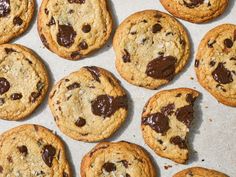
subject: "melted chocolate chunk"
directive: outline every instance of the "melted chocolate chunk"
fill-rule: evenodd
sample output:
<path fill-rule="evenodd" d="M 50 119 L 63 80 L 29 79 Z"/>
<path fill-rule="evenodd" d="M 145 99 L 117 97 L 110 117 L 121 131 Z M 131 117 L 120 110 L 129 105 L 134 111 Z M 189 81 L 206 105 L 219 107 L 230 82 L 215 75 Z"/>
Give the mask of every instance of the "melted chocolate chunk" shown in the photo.
<path fill-rule="evenodd" d="M 7 92 L 10 88 L 10 84 L 6 78 L 2 77 L 0 77 L 0 95 L 1 95 Z"/>
<path fill-rule="evenodd" d="M 11 11 L 10 6 L 10 0 L 0 0 L 0 17 L 6 17 L 10 12 Z"/>
<path fill-rule="evenodd" d="M 76 51 L 71 53 L 71 56 L 74 60 L 74 58 L 82 56 L 80 55 L 80 51 Z"/>
<path fill-rule="evenodd" d="M 188 127 L 190 127 L 190 125 L 193 119 L 193 107 L 192 105 L 188 105 L 177 109 L 176 114 L 177 119 L 181 122 L 183 123 Z"/>
<path fill-rule="evenodd" d="M 174 136 L 176 137 L 172 137 L 170 140 L 170 143 L 175 144 L 173 145 L 178 145 L 180 149 L 186 149 L 187 148 L 186 141 L 179 136 Z"/>
<path fill-rule="evenodd" d="M 15 52 L 17 51 L 11 48 L 5 48 L 5 52 L 8 54 L 13 53 L 11 52 Z"/>
<path fill-rule="evenodd" d="M 169 80 L 173 79 L 175 72 L 175 64 L 177 60 L 176 58 L 172 56 L 168 56 L 164 57 L 165 56 L 159 56 L 159 57 L 149 62 L 147 66 L 146 73 L 149 76 L 155 79 L 162 79 Z"/>
<path fill-rule="evenodd" d="M 225 39 L 224 41 L 224 45 L 228 48 L 232 48 L 233 46 L 233 41 L 230 39 Z"/>
<path fill-rule="evenodd" d="M 153 33 L 156 33 L 161 31 L 162 27 L 158 22 L 157 24 L 153 25 L 152 30 Z"/>
<path fill-rule="evenodd" d="M 196 99 L 197 98 L 192 96 L 194 95 L 190 94 L 187 94 L 186 99 L 187 102 L 191 104 L 193 104 Z"/>
<path fill-rule="evenodd" d="M 189 8 L 194 8 L 199 6 L 200 5 L 204 3 L 204 0 L 190 0 L 190 2 L 187 2 L 184 0 L 184 5 Z"/>
<path fill-rule="evenodd" d="M 131 62 L 130 58 L 130 54 L 125 48 L 124 51 L 125 53 L 122 57 L 124 63 Z"/>
<path fill-rule="evenodd" d="M 91 26 L 88 24 L 84 24 L 82 27 L 82 31 L 85 33 L 89 33 L 91 30 Z"/>
<path fill-rule="evenodd" d="M 88 47 L 88 43 L 87 45 L 86 40 L 85 42 L 84 40 L 79 43 L 79 48 L 82 50 L 86 50 Z"/>
<path fill-rule="evenodd" d="M 16 25 L 21 26 L 23 24 L 23 20 L 19 17 L 15 17 L 13 20 L 13 24 Z"/>
<path fill-rule="evenodd" d="M 29 97 L 30 102 L 34 103 L 40 96 L 42 94 L 38 92 L 32 92 L 30 98 Z"/>
<path fill-rule="evenodd" d="M 83 67 L 85 68 L 90 72 L 92 76 L 96 81 L 100 83 L 101 82 L 100 79 L 100 73 L 99 69 L 95 66 L 86 66 L 88 67 Z"/>
<path fill-rule="evenodd" d="M 106 95 L 100 95 L 94 100 L 92 102 L 91 106 L 93 114 L 95 115 L 104 117 L 104 118 L 112 116 L 118 109 L 122 108 L 127 109 L 128 105 L 127 104 L 127 98 L 126 96 L 122 96 L 114 97 Z"/>
<path fill-rule="evenodd" d="M 0 164 L 0 173 L 4 172 L 3 171 L 3 168 Z"/>
<path fill-rule="evenodd" d="M 80 84 L 76 82 L 74 82 L 74 83 L 68 86 L 67 87 L 68 90 L 73 90 L 80 87 Z"/>
<path fill-rule="evenodd" d="M 20 153 L 24 155 L 25 157 L 28 153 L 28 150 L 26 146 L 25 145 L 17 147 Z"/>
<path fill-rule="evenodd" d="M 162 113 L 166 116 L 172 115 L 174 112 L 173 110 L 175 109 L 175 105 L 172 103 L 173 104 L 169 104 L 166 106 L 161 108 L 161 113 Z"/>
<path fill-rule="evenodd" d="M 58 25 L 59 31 L 57 34 L 57 40 L 58 44 L 64 47 L 68 47 L 67 48 L 71 47 L 74 42 L 74 38 L 75 38 L 77 34 L 76 33 L 71 25 Z"/>
<path fill-rule="evenodd" d="M 110 173 L 110 172 L 115 171 L 116 171 L 116 165 L 115 164 L 110 162 L 106 162 L 103 166 L 102 168 L 106 171 Z"/>
<path fill-rule="evenodd" d="M 162 134 L 166 133 L 169 129 L 170 128 L 169 125 L 169 118 L 162 113 L 156 112 L 158 113 L 151 114 L 146 117 L 143 117 L 142 120 L 142 124 L 144 125 L 148 125 L 154 130 L 158 133 L 162 133 Z"/>
<path fill-rule="evenodd" d="M 40 38 L 44 46 L 49 49 L 49 45 L 44 35 L 42 34 L 41 33 Z"/>
<path fill-rule="evenodd" d="M 11 99 L 14 100 L 18 100 L 22 98 L 22 94 L 20 93 L 14 93 L 11 95 Z"/>
<path fill-rule="evenodd" d="M 46 145 L 43 147 L 42 158 L 43 160 L 48 167 L 52 167 L 52 165 L 53 159 L 56 153 L 56 149 L 51 145 Z"/>
<path fill-rule="evenodd" d="M 69 3 L 71 3 L 84 4 L 85 2 L 85 0 L 68 0 Z"/>
<path fill-rule="evenodd" d="M 51 26 L 56 24 L 54 17 L 51 17 L 51 18 L 48 24 L 47 25 L 47 26 Z"/>
<path fill-rule="evenodd" d="M 209 63 L 211 67 L 215 66 L 216 62 L 214 61 L 210 61 L 210 63 Z"/>
<path fill-rule="evenodd" d="M 129 164 L 127 160 L 120 160 L 122 161 L 118 161 L 122 163 L 125 168 L 129 168 L 128 167 Z"/>
<path fill-rule="evenodd" d="M 198 68 L 199 66 L 199 62 L 200 64 L 199 60 L 196 59 L 195 62 L 195 67 Z"/>
<path fill-rule="evenodd" d="M 77 121 L 75 123 L 76 126 L 79 127 L 84 127 L 82 126 L 86 125 L 86 120 L 84 118 L 80 117 L 79 117 Z"/>
<path fill-rule="evenodd" d="M 212 73 L 212 75 L 215 81 L 221 84 L 228 84 L 232 82 L 233 82 L 233 78 L 231 73 L 228 69 L 224 67 L 224 64 L 220 62 L 217 67 Z"/>

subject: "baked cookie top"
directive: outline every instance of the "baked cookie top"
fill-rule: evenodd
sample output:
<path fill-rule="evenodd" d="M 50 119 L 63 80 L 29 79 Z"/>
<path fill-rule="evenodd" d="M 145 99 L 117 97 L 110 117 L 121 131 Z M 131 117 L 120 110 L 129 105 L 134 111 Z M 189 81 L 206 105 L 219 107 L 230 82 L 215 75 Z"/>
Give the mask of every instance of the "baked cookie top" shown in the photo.
<path fill-rule="evenodd" d="M 38 19 L 38 30 L 42 41 L 46 47 L 58 55 L 64 58 L 73 60 L 77 60 L 87 55 L 96 49 L 100 48 L 108 39 L 111 33 L 112 29 L 112 19 L 110 14 L 107 8 L 106 0 L 43 0 L 40 9 Z"/>
<path fill-rule="evenodd" d="M 220 102 L 226 105 L 232 106 L 236 106 L 236 25 L 230 24 L 223 24 L 211 30 L 205 35 L 200 44 L 198 50 L 196 57 L 195 66 L 196 73 L 199 81 L 202 86 L 206 89 Z"/>
<path fill-rule="evenodd" d="M 23 33 L 27 29 L 32 18 L 34 13 L 35 0 L 1 0 L 0 3 L 0 26 L 1 24 L 0 33 L 0 44 L 6 43 L 7 42 Z"/>
<path fill-rule="evenodd" d="M 0 46 L 0 118 L 8 120 L 17 120 L 22 119 L 31 114 L 42 101 L 46 94 L 48 87 L 48 77 L 47 72 L 43 64 L 36 54 L 29 49 L 23 46 L 14 44 L 4 44 Z"/>
<path fill-rule="evenodd" d="M 195 23 L 201 23 L 209 21 L 219 16 L 224 12 L 228 5 L 228 0 L 160 0 L 165 9 L 175 16 L 184 20 Z"/>
<path fill-rule="evenodd" d="M 48 129 L 38 125 L 27 125 L 19 126 L 8 131 L 4 133 L 0 136 L 0 177 L 15 177 L 19 176 L 26 177 L 42 176 L 47 177 L 70 177 L 72 176 L 69 165 L 66 159 L 66 154 L 64 146 L 61 140 Z"/>
<path fill-rule="evenodd" d="M 94 147 L 82 160 L 81 165 L 81 177 L 111 177 L 115 176 L 124 177 L 157 177 L 155 169 L 149 157 L 145 151 L 138 145 L 126 142 L 119 142 L 113 143 L 103 142 Z"/>
<path fill-rule="evenodd" d="M 154 10 L 146 10 L 134 14 L 125 19 L 118 28 L 113 39 L 113 45 L 116 55 L 116 67 L 121 76 L 130 83 L 139 86 L 151 89 L 155 89 L 162 85 L 166 84 L 175 77 L 174 76 L 182 70 L 188 60 L 190 52 L 190 46 L 187 34 L 182 25 L 172 17 L 164 13 Z"/>
<path fill-rule="evenodd" d="M 208 169 L 200 167 L 191 167 L 193 168 L 189 168 L 179 172 L 172 176 L 175 177 L 191 177 L 189 176 L 194 177 L 230 177 L 220 172 L 210 169 Z"/>
<path fill-rule="evenodd" d="M 191 123 L 194 117 L 193 116 L 194 111 L 193 104 L 196 99 L 200 94 L 196 91 L 191 89 L 185 88 L 178 88 L 180 89 L 167 90 L 159 92 L 152 97 L 150 99 L 144 108 L 142 116 L 142 123 L 141 127 L 142 129 L 143 137 L 147 145 L 152 149 L 159 155 L 166 158 L 170 159 L 178 163 L 185 163 L 188 159 L 188 152 L 189 152 L 187 144 L 188 139 L 187 138 Z"/>
<path fill-rule="evenodd" d="M 81 68 L 79 71 L 72 73 L 64 78 L 55 85 L 50 94 L 49 105 L 54 116 L 56 123 L 62 132 L 74 139 L 84 141 L 98 141 L 109 137 L 117 130 L 126 119 L 127 113 L 128 102 L 126 94 L 119 82 L 112 74 L 104 69 L 93 66 Z"/>

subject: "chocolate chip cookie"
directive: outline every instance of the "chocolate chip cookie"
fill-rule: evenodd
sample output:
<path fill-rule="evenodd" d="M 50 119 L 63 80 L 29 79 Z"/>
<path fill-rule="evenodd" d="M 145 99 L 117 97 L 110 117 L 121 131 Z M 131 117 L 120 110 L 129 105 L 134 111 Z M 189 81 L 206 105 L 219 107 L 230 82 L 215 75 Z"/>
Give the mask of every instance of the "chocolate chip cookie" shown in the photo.
<path fill-rule="evenodd" d="M 205 177 L 230 177 L 220 172 L 210 169 L 208 169 L 200 167 L 191 167 L 193 168 L 189 168 L 179 172 L 176 174 L 172 176 L 175 177 L 200 177 L 198 176 Z"/>
<path fill-rule="evenodd" d="M 138 145 L 126 142 L 118 142 L 114 143 L 104 142 L 99 144 L 94 148 L 82 159 L 81 166 L 81 177 L 100 177 L 107 176 L 112 177 L 110 176 L 129 177 L 157 177 L 155 169 L 149 157 L 145 151 Z"/>
<path fill-rule="evenodd" d="M 98 141 L 107 138 L 113 134 L 121 125 L 125 121 L 127 114 L 128 102 L 126 94 L 119 82 L 112 74 L 104 69 L 93 66 L 88 66 L 80 69 L 79 71 L 72 73 L 64 78 L 55 85 L 50 94 L 49 105 L 54 116 L 56 122 L 61 131 L 72 138 L 77 140 L 93 142 L 94 141 Z"/>
<path fill-rule="evenodd" d="M 121 76 L 130 83 L 142 87 L 151 89 L 155 89 L 162 85 L 166 84 L 172 80 L 176 74 L 180 72 L 188 61 L 190 52 L 190 43 L 186 32 L 182 25 L 172 17 L 164 13 L 154 10 L 147 10 L 138 12 L 128 17 L 118 28 L 114 36 L 113 45 L 116 55 L 116 67 Z"/>
<path fill-rule="evenodd" d="M 165 9 L 175 16 L 184 20 L 195 23 L 201 23 L 209 21 L 221 15 L 226 9 L 228 5 L 228 0 L 160 0 Z"/>
<path fill-rule="evenodd" d="M 66 154 L 64 146 L 61 140 L 49 130 L 47 128 L 37 125 L 31 125 L 29 124 L 16 127 L 4 133 L 0 137 L 0 177 L 29 177 L 33 176 L 56 177 L 70 177 L 72 176 L 69 165 L 66 159 Z"/>
<path fill-rule="evenodd" d="M 144 139 L 147 145 L 152 149 L 159 155 L 166 158 L 170 159 L 178 163 L 185 163 L 188 159 L 188 154 L 189 152 L 187 144 L 188 139 L 187 138 L 192 120 L 193 120 L 194 116 L 193 117 L 194 111 L 193 106 L 194 102 L 199 95 L 197 91 L 191 89 L 185 88 L 178 88 L 180 89 L 167 90 L 159 92 L 152 97 L 145 106 L 142 115 L 142 120 L 141 127 Z"/>
<path fill-rule="evenodd" d="M 4 44 L 0 46 L 0 118 L 8 120 L 17 120 L 22 119 L 31 114 L 42 101 L 45 96 L 48 89 L 48 77 L 47 72 L 43 64 L 39 58 L 35 53 L 29 49 L 21 45 L 11 44 Z"/>
<path fill-rule="evenodd" d="M 204 37 L 201 42 L 199 46 L 198 51 L 195 62 L 195 68 L 198 80 L 203 87 L 207 90 L 220 102 L 226 105 L 232 106 L 236 106 L 236 25 L 230 24 L 223 24 L 209 31 Z"/>
<path fill-rule="evenodd" d="M 101 48 L 105 44 L 109 37 L 111 33 L 112 29 L 112 19 L 107 6 L 106 0 L 43 0 L 40 9 L 38 19 L 38 28 L 39 34 L 44 45 L 53 52 L 60 56 L 64 58 L 73 60 L 77 60 L 87 55 L 96 49 Z"/>
<path fill-rule="evenodd" d="M 31 20 L 33 16 L 34 12 L 35 0 L 0 0 L 0 26 L 1 24 L 0 33 L 0 44 L 7 43 L 7 42 L 25 32 L 28 27 Z"/>

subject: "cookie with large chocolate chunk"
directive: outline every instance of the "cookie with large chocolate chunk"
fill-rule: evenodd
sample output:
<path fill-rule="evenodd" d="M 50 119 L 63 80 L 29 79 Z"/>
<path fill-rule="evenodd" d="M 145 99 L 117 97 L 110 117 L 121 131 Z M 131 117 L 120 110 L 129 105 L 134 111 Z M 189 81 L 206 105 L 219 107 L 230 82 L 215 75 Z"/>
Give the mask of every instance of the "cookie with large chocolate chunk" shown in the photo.
<path fill-rule="evenodd" d="M 38 125 L 28 124 L 16 127 L 4 133 L 0 136 L 0 176 L 3 177 L 11 176 L 18 177 L 44 176 L 45 177 L 72 177 L 69 164 L 66 157 L 65 147 L 62 141 L 48 129 Z"/>
<path fill-rule="evenodd" d="M 228 0 L 160 0 L 165 9 L 175 16 L 184 20 L 194 23 L 203 23 L 211 20 L 223 14 L 226 9 L 228 5 Z"/>
<path fill-rule="evenodd" d="M 48 77 L 46 69 L 43 64 L 39 58 L 34 52 L 27 48 L 23 46 L 14 44 L 4 44 L 0 46 L 0 119 L 13 120 L 17 120 L 22 119 L 31 114 L 40 104 L 43 100 L 45 96 L 48 89 Z"/>
<path fill-rule="evenodd" d="M 195 68 L 198 80 L 203 87 L 207 90 L 220 102 L 226 105 L 232 106 L 236 106 L 236 25 L 230 24 L 223 24 L 211 30 L 205 35 L 200 44 L 198 50 L 196 57 L 195 64 Z"/>
<path fill-rule="evenodd" d="M 209 169 L 201 167 L 193 167 L 191 168 L 190 168 L 183 170 L 179 172 L 172 176 L 175 177 L 200 177 L 198 176 L 205 177 L 230 177 L 228 176 L 227 175 L 220 172 L 216 171 L 212 169 Z"/>
<path fill-rule="evenodd" d="M 182 25 L 172 17 L 164 13 L 153 10 L 148 10 L 144 11 L 138 12 L 130 16 L 118 27 L 113 40 L 113 45 L 116 55 L 116 67 L 121 76 L 130 83 L 139 86 L 151 89 L 156 89 L 160 86 L 166 84 L 172 80 L 176 74 L 180 72 L 188 61 L 190 52 L 190 43 L 186 32 Z"/>
<path fill-rule="evenodd" d="M 55 85 L 50 94 L 49 105 L 56 122 L 61 131 L 70 137 L 77 140 L 93 142 L 94 141 L 98 141 L 107 138 L 113 134 L 121 125 L 125 121 L 127 114 L 128 102 L 126 94 L 124 90 L 120 85 L 119 81 L 109 72 L 101 68 L 93 66 L 88 66 L 80 69 L 79 71 L 72 73 L 64 78 Z"/>
<path fill-rule="evenodd" d="M 0 0 L 0 26 L 1 24 L 0 33 L 0 44 L 6 43 L 10 41 L 12 39 L 20 35 L 28 29 L 29 24 L 32 19 L 34 12 L 35 0 Z"/>
<path fill-rule="evenodd" d="M 177 88 L 179 89 L 167 90 L 159 92 L 152 97 L 150 99 L 144 108 L 142 115 L 141 127 L 144 139 L 147 145 L 152 149 L 159 155 L 166 158 L 170 159 L 178 163 L 184 163 L 188 160 L 188 156 L 189 152 L 187 142 L 188 144 L 188 134 L 190 130 L 191 123 L 194 118 L 194 111 L 193 107 L 194 102 L 199 95 L 197 91 L 191 89 L 185 88 Z"/>
<path fill-rule="evenodd" d="M 106 0 L 43 0 L 40 9 L 38 19 L 38 31 L 42 41 L 45 46 L 50 50 L 60 56 L 67 59 L 73 60 L 77 60 L 88 55 L 93 51 L 102 47 L 107 41 L 111 33 L 112 29 L 112 19 L 110 14 L 108 8 Z"/>
<path fill-rule="evenodd" d="M 80 169 L 81 173 L 81 177 L 94 177 L 103 176 L 132 177 L 158 177 L 155 168 L 152 163 L 148 155 L 140 146 L 127 142 L 115 142 L 117 143 L 102 142 L 95 146 L 90 152 L 86 154 L 82 160 Z"/>

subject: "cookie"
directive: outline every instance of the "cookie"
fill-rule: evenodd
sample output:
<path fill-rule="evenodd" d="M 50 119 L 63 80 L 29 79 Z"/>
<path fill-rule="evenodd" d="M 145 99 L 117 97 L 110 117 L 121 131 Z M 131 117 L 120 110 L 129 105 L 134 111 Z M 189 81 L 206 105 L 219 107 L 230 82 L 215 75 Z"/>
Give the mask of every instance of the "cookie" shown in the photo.
<path fill-rule="evenodd" d="M 121 125 L 125 120 L 127 116 L 128 100 L 125 91 L 120 85 L 119 81 L 109 72 L 101 68 L 93 66 L 88 66 L 80 69 L 79 71 L 72 73 L 64 78 L 55 85 L 50 94 L 49 103 L 53 116 L 54 114 L 55 121 L 63 133 L 72 138 L 77 140 L 90 142 L 97 141 L 110 137 Z"/>
<path fill-rule="evenodd" d="M 185 88 L 177 88 L 179 89 L 167 90 L 159 92 L 152 97 L 150 99 L 145 106 L 142 115 L 141 127 L 144 140 L 147 145 L 152 149 L 160 156 L 182 164 L 188 160 L 189 152 L 187 142 L 188 144 L 188 134 L 190 130 L 191 123 L 194 118 L 194 111 L 193 107 L 194 102 L 199 95 L 197 91 L 191 89 Z"/>
<path fill-rule="evenodd" d="M 144 11 L 138 12 L 130 16 L 121 23 L 116 32 L 113 41 L 113 47 L 116 54 L 116 67 L 121 76 L 131 84 L 151 89 L 156 89 L 162 85 L 166 84 L 172 80 L 176 74 L 180 72 L 183 69 L 189 58 L 190 52 L 190 43 L 186 32 L 182 25 L 172 17 L 164 13 L 154 10 L 146 10 Z"/>
<path fill-rule="evenodd" d="M 47 128 L 37 125 L 26 124 L 28 125 L 22 125 L 12 129 L 4 133 L 0 137 L 0 177 L 28 177 L 32 176 L 57 177 L 70 177 L 72 176 L 69 165 L 66 158 L 66 154 L 64 146 L 61 140 L 49 130 Z"/>
<path fill-rule="evenodd" d="M 226 105 L 232 106 L 236 106 L 236 25 L 230 24 L 223 24 L 211 30 L 205 35 L 200 44 L 198 50 L 196 57 L 195 64 L 195 68 L 198 80 L 201 85 L 207 90 L 220 102 Z"/>
<path fill-rule="evenodd" d="M 0 33 L 0 44 L 6 43 L 10 41 L 12 39 L 20 35 L 27 30 L 34 13 L 35 4 L 35 0 L 1 0 L 0 3 L 0 26 L 1 24 Z"/>
<path fill-rule="evenodd" d="M 184 20 L 194 23 L 202 23 L 207 22 L 223 14 L 226 9 L 228 5 L 228 0 L 160 0 L 161 3 L 167 11 L 168 11 L 173 15 Z"/>
<path fill-rule="evenodd" d="M 179 172 L 174 175 L 173 177 L 200 177 L 198 176 L 205 177 L 230 177 L 220 172 L 210 169 L 208 169 L 200 167 L 191 167 L 193 168 L 189 168 Z"/>
<path fill-rule="evenodd" d="M 107 41 L 111 33 L 112 29 L 112 19 L 108 9 L 106 0 L 43 0 L 40 9 L 38 19 L 38 31 L 42 41 L 45 46 L 50 50 L 60 56 L 67 59 L 73 60 L 77 60 L 88 55 L 93 51 L 102 47 Z"/>
<path fill-rule="evenodd" d="M 124 177 L 157 177 L 155 169 L 147 153 L 138 145 L 127 142 L 121 141 L 123 142 L 118 142 L 114 143 L 110 142 L 104 142 L 100 143 L 93 148 L 82 160 L 81 165 L 81 177 L 93 177 L 104 176 L 111 177 L 115 176 Z"/>
<path fill-rule="evenodd" d="M 0 46 L 0 118 L 8 120 L 17 120 L 22 119 L 31 114 L 39 105 L 43 100 L 45 96 L 48 89 L 48 77 L 47 72 L 43 64 L 39 58 L 35 53 L 29 49 L 21 45 L 11 44 L 4 44 Z"/>

